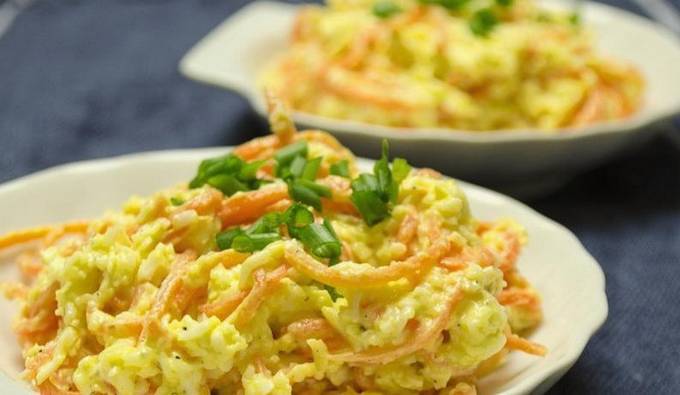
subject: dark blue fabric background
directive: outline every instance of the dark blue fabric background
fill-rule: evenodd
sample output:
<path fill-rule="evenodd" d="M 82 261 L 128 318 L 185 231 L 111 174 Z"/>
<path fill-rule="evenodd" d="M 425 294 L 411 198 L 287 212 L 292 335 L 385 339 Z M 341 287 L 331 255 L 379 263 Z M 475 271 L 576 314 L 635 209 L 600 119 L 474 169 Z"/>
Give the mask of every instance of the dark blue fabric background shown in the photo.
<path fill-rule="evenodd" d="M 187 50 L 216 25 L 248 0 L 104 1 L 38 1 L 19 16 L 8 32 L 0 40 L 0 181 L 6 181 L 59 163 L 147 150 L 236 144 L 266 131 L 266 126 L 250 109 L 244 100 L 236 95 L 184 79 L 177 72 L 178 61 Z M 593 393 L 610 394 L 680 394 L 680 316 L 678 284 L 680 280 L 680 134 L 676 129 L 582 176 L 550 196 L 527 203 L 573 230 L 606 270 L 610 315 L 604 327 L 592 340 L 579 361 L 552 390 L 551 394 Z M 640 12 L 637 8 L 620 0 L 607 1 Z"/>

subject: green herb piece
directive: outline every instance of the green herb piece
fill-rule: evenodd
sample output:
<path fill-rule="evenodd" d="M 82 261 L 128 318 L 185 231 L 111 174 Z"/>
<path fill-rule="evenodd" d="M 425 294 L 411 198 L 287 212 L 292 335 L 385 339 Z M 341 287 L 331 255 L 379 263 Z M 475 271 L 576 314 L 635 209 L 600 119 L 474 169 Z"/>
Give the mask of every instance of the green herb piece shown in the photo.
<path fill-rule="evenodd" d="M 171 197 L 169 200 L 173 206 L 179 206 L 183 204 L 184 204 L 185 201 L 182 198 L 178 197 Z"/>
<path fill-rule="evenodd" d="M 294 203 L 283 215 L 283 221 L 286 225 L 290 236 L 294 238 L 298 238 L 300 229 L 313 223 L 314 221 L 314 215 L 307 208 L 300 204 Z"/>
<path fill-rule="evenodd" d="M 276 161 L 279 166 L 285 166 L 291 163 L 297 156 L 301 156 L 306 159 L 308 152 L 308 145 L 305 140 L 301 140 L 301 141 L 288 145 L 276 152 L 274 156 Z"/>
<path fill-rule="evenodd" d="M 514 0 L 496 0 L 496 4 L 502 7 L 509 7 L 513 4 Z"/>
<path fill-rule="evenodd" d="M 262 233 L 249 235 L 244 233 L 236 236 L 232 241 L 231 247 L 237 251 L 242 252 L 253 252 L 261 250 L 271 243 L 282 239 L 278 233 Z"/>
<path fill-rule="evenodd" d="M 486 37 L 494 28 L 498 24 L 498 20 L 492 10 L 488 8 L 480 10 L 473 14 L 472 18 L 469 23 L 471 29 L 474 34 L 482 37 Z"/>
<path fill-rule="evenodd" d="M 375 3 L 372 10 L 374 15 L 380 18 L 385 19 L 399 13 L 403 10 L 396 4 L 391 1 L 385 0 L 380 0 Z"/>
<path fill-rule="evenodd" d="M 286 179 L 293 178 L 297 178 L 301 177 L 305 168 L 307 161 L 303 156 L 296 156 L 291 163 L 289 167 L 287 173 L 284 167 L 283 170 L 285 174 L 280 178 Z"/>
<path fill-rule="evenodd" d="M 317 177 L 318 171 L 320 167 L 322 160 L 321 156 L 307 161 L 301 174 L 300 178 L 311 181 L 314 181 Z"/>
<path fill-rule="evenodd" d="M 230 229 L 222 232 L 217 235 L 216 238 L 217 245 L 220 250 L 225 250 L 231 248 L 234 238 L 241 235 L 245 235 L 245 231 L 239 228 L 233 228 L 235 229 Z"/>
<path fill-rule="evenodd" d="M 225 174 L 219 174 L 208 179 L 206 183 L 210 185 L 224 193 L 225 195 L 230 196 L 237 192 L 250 190 L 247 184 L 238 180 L 235 175 Z"/>
<path fill-rule="evenodd" d="M 401 158 L 395 158 L 392 163 L 393 179 L 395 183 L 400 184 L 408 175 L 411 171 L 411 167 L 405 159 Z"/>
<path fill-rule="evenodd" d="M 279 228 L 283 221 L 281 214 L 275 212 L 266 214 L 259 219 L 249 227 L 246 231 L 247 235 L 251 235 L 269 233 L 279 233 Z"/>
<path fill-rule="evenodd" d="M 333 287 L 328 285 L 324 285 L 325 290 L 328 292 L 333 302 L 334 302 L 339 298 L 344 297 Z"/>
<path fill-rule="evenodd" d="M 239 191 L 253 190 L 259 188 L 262 182 L 256 178 L 256 174 L 259 169 L 264 163 L 264 161 L 259 161 L 247 163 L 238 157 L 232 154 L 229 154 L 219 157 L 207 159 L 201 162 L 196 175 L 189 184 L 190 188 L 197 188 L 207 184 L 222 191 L 225 195 L 229 196 Z"/>
<path fill-rule="evenodd" d="M 374 174 L 363 173 L 351 182 L 352 192 L 351 199 L 367 224 L 371 227 L 389 216 L 392 204 L 396 203 L 398 195 L 398 189 L 400 184 L 410 171 L 410 167 L 404 159 L 395 159 L 391 168 L 388 160 L 389 152 L 389 146 L 386 140 L 383 141 L 381 158 L 375 164 L 373 170 Z"/>
<path fill-rule="evenodd" d="M 569 21 L 572 25 L 576 26 L 580 26 L 581 24 L 581 16 L 579 12 L 573 12 L 569 17 Z"/>
<path fill-rule="evenodd" d="M 461 8 L 471 1 L 469 0 L 419 0 L 420 4 L 433 5 L 438 5 L 450 10 L 457 10 Z"/>
<path fill-rule="evenodd" d="M 309 251 L 314 255 L 320 258 L 325 258 L 330 259 L 339 257 L 342 247 L 340 242 L 334 234 L 325 225 L 317 223 L 312 223 L 300 229 L 298 234 L 298 238 Z"/>
<path fill-rule="evenodd" d="M 327 187 L 305 179 L 296 179 L 288 182 L 288 186 L 289 194 L 293 200 L 313 207 L 320 212 L 322 208 L 321 203 L 321 197 L 331 197 L 331 190 Z"/>
<path fill-rule="evenodd" d="M 340 161 L 335 163 L 330 166 L 330 174 L 348 178 L 350 177 L 349 164 L 348 160 L 342 160 Z"/>
<path fill-rule="evenodd" d="M 370 226 L 372 226 L 380 222 L 389 216 L 390 212 L 388 205 L 380 198 L 376 192 L 370 191 L 357 191 L 352 193 L 351 199 L 354 204 L 362 216 L 365 222 Z"/>

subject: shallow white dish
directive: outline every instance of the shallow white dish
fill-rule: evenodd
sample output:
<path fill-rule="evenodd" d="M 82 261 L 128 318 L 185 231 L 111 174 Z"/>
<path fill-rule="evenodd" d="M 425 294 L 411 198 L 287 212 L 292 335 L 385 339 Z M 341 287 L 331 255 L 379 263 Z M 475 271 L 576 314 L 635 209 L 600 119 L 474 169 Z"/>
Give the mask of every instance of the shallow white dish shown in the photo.
<path fill-rule="evenodd" d="M 492 219 L 504 216 L 513 217 L 528 228 L 530 240 L 518 263 L 521 270 L 543 295 L 545 321 L 530 338 L 547 346 L 550 351 L 544 359 L 514 353 L 503 367 L 480 382 L 480 393 L 485 394 L 521 394 L 544 392 L 568 370 L 578 358 L 589 339 L 605 320 L 608 308 L 604 287 L 604 276 L 599 266 L 570 231 L 515 200 L 474 185 L 461 183 L 471 202 L 473 212 L 479 219 Z M 223 153 L 227 148 L 156 152 L 83 162 L 53 168 L 0 186 L 0 233 L 32 226 L 100 216 L 107 209 L 117 209 L 131 194 L 145 195 L 190 179 L 201 159 Z M 10 317 L 18 310 L 14 304 L 0 298 L 0 315 L 6 318 L 0 322 L 0 393 L 7 395 L 32 394 L 27 385 L 17 381 L 22 364 L 19 348 L 11 331 Z M 0 253 L 0 281 L 18 279 L 18 270 L 10 263 L 11 253 Z"/>
<path fill-rule="evenodd" d="M 294 115 L 299 124 L 332 132 L 358 155 L 368 156 L 375 155 L 383 138 L 390 139 L 393 152 L 417 165 L 432 167 L 459 178 L 481 183 L 519 195 L 525 195 L 559 185 L 577 173 L 592 167 L 625 148 L 640 142 L 654 130 L 651 126 L 680 112 L 680 74 L 676 71 L 680 60 L 680 41 L 663 27 L 636 15 L 604 4 L 585 2 L 583 9 L 584 23 L 594 30 L 601 51 L 616 58 L 626 60 L 639 67 L 648 83 L 644 107 L 636 116 L 625 120 L 600 124 L 576 130 L 565 130 L 559 133 L 550 133 L 522 130 L 485 133 L 446 129 L 401 129 L 326 118 L 299 112 Z M 298 6 L 263 1 L 250 4 L 231 17 L 197 44 L 180 62 L 180 71 L 190 78 L 236 91 L 246 97 L 260 114 L 264 114 L 262 95 L 256 84 L 258 74 L 273 55 L 287 48 L 290 29 Z M 545 7 L 569 9 L 574 5 L 572 0 L 543 0 Z"/>

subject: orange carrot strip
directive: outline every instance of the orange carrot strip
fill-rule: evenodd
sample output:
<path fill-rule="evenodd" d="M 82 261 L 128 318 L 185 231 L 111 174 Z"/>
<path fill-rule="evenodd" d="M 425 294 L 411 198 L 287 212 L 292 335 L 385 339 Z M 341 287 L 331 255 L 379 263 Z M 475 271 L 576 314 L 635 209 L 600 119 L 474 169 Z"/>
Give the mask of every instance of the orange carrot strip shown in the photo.
<path fill-rule="evenodd" d="M 359 273 L 348 273 L 333 269 L 318 261 L 305 252 L 299 244 L 292 243 L 285 248 L 285 258 L 298 270 L 311 278 L 324 284 L 328 284 L 337 287 L 345 287 L 366 288 L 379 286 L 403 278 L 410 278 L 415 275 L 423 274 L 439 261 L 450 249 L 450 242 L 445 238 L 436 239 L 428 249 L 403 261 L 396 261 L 386 266 L 368 269 Z"/>
<path fill-rule="evenodd" d="M 294 337 L 299 340 L 304 340 L 312 338 L 325 339 L 333 338 L 338 336 L 338 333 L 333 326 L 331 326 L 325 318 L 306 318 L 292 323 L 287 326 L 287 332 L 293 334 Z"/>
<path fill-rule="evenodd" d="M 198 309 L 208 316 L 215 316 L 222 320 L 226 319 L 243 301 L 249 293 L 245 290 L 233 295 L 229 296 L 208 304 L 203 305 Z"/>
<path fill-rule="evenodd" d="M 258 269 L 254 274 L 255 280 L 255 284 L 248 295 L 243 301 L 239 310 L 234 314 L 237 314 L 234 321 L 236 328 L 245 326 L 255 315 L 259 307 L 267 296 L 271 295 L 277 288 L 280 282 L 288 273 L 289 267 L 284 264 L 268 274 L 262 269 Z"/>
<path fill-rule="evenodd" d="M 288 198 L 288 193 L 287 186 L 282 184 L 275 184 L 263 187 L 259 190 L 235 194 L 223 202 L 222 208 L 218 214 L 222 222 L 222 228 L 224 228 L 253 221 L 262 216 L 267 207 L 281 200 Z"/>
<path fill-rule="evenodd" d="M 417 233 L 418 224 L 418 220 L 415 214 L 409 212 L 404 218 L 400 225 L 399 230 L 396 237 L 398 241 L 408 247 L 411 242 L 415 237 Z"/>
<path fill-rule="evenodd" d="M 55 226 L 41 226 L 8 233 L 0 237 L 0 249 L 7 248 L 19 244 L 43 238 L 56 228 Z M 61 225 L 57 225 L 63 228 L 65 233 L 77 233 L 86 231 L 88 226 L 89 222 L 85 221 L 79 221 Z"/>
<path fill-rule="evenodd" d="M 507 337 L 506 345 L 509 349 L 522 351 L 526 353 L 538 356 L 545 356 L 547 353 L 547 348 L 544 346 L 534 342 L 528 340 L 514 334 L 510 333 Z"/>
<path fill-rule="evenodd" d="M 447 299 L 443 310 L 433 321 L 431 325 L 425 330 L 418 333 L 413 340 L 397 347 L 388 349 L 382 348 L 372 348 L 359 353 L 350 352 L 339 354 L 334 354 L 328 355 L 330 359 L 357 364 L 383 364 L 388 363 L 406 355 L 414 353 L 426 347 L 436 340 L 437 336 L 448 327 L 451 315 L 459 302 L 463 299 L 464 293 L 456 288 Z"/>
<path fill-rule="evenodd" d="M 160 318 L 164 315 L 175 296 L 179 293 L 182 286 L 182 276 L 184 272 L 184 267 L 195 257 L 188 253 L 177 255 L 177 259 L 173 264 L 170 273 L 163 281 L 160 288 L 157 293 L 154 304 L 146 316 L 142 331 L 139 339 L 144 340 L 149 336 L 149 332 L 158 328 Z"/>

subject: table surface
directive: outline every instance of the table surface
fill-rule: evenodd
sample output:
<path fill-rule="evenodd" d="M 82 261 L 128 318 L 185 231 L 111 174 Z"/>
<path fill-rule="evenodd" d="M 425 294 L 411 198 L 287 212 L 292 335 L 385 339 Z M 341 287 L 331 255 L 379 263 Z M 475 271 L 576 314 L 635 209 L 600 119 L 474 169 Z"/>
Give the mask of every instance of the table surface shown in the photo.
<path fill-rule="evenodd" d="M 233 145 L 266 132 L 266 125 L 242 99 L 232 93 L 191 82 L 177 74 L 177 64 L 182 55 L 207 32 L 248 1 L 244 0 L 161 1 L 38 0 L 21 13 L 0 40 L 0 183 L 60 163 L 148 150 Z M 680 311 L 678 307 L 680 275 L 680 132 L 673 130 L 578 178 L 549 196 L 526 203 L 568 227 L 577 235 L 602 266 L 606 274 L 610 313 L 604 327 L 596 334 L 575 366 L 556 384 L 549 394 L 576 393 L 622 394 L 627 393 L 680 393 Z M 630 3 L 612 0 L 606 1 L 641 13 Z"/>

